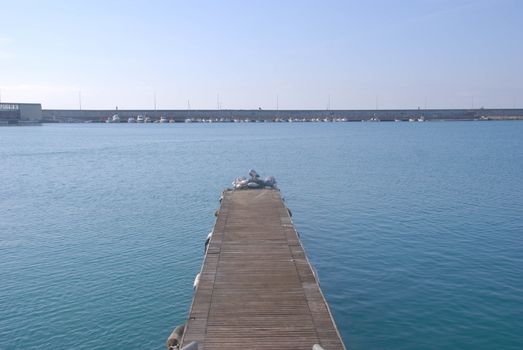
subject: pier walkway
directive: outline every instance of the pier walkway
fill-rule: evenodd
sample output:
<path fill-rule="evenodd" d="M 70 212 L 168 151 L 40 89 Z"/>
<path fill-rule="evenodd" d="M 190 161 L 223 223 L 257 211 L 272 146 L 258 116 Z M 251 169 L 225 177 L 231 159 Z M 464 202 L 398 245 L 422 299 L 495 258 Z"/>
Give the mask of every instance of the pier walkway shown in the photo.
<path fill-rule="evenodd" d="M 304 349 L 311 350 L 316 343 L 326 350 L 345 349 L 317 280 L 311 268 L 287 210 L 277 190 L 264 189 L 260 190 L 225 191 L 200 275 L 199 283 L 196 289 L 182 341 L 181 347 L 196 341 L 199 350 L 224 349 Z"/>

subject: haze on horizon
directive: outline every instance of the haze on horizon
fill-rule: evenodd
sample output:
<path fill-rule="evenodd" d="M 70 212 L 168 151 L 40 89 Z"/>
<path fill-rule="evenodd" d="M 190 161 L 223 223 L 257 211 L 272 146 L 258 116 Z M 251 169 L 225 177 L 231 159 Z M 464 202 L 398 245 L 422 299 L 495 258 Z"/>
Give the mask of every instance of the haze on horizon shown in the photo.
<path fill-rule="evenodd" d="M 330 100 L 330 109 L 417 108 L 523 107 L 523 41 L 521 37 L 523 2 L 516 0 L 318 1 L 64 1 L 14 1 L 0 0 L 0 80 L 1 100 L 5 102 L 41 102 L 44 108 L 79 108 L 80 97 L 83 109 L 152 109 L 155 94 L 158 109 L 186 109 L 188 100 L 193 109 L 214 109 L 218 107 L 229 109 L 275 109 L 277 98 L 280 109 L 326 109 Z"/>

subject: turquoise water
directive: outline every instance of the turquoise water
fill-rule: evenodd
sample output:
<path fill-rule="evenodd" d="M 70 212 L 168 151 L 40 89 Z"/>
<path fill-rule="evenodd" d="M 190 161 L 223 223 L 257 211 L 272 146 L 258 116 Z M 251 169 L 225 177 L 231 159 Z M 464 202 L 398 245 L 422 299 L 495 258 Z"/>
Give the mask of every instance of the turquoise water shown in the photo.
<path fill-rule="evenodd" d="M 204 239 L 213 225 L 219 194 L 236 177 L 254 168 L 263 174 L 276 176 L 310 259 L 317 269 L 323 289 L 346 345 L 352 349 L 522 349 L 523 341 L 523 122 L 435 122 L 431 123 L 386 123 L 119 125 L 45 125 L 40 127 L 0 128 L 0 349 L 163 349 L 168 334 L 186 317 L 192 296 L 192 280 L 201 266 Z"/>

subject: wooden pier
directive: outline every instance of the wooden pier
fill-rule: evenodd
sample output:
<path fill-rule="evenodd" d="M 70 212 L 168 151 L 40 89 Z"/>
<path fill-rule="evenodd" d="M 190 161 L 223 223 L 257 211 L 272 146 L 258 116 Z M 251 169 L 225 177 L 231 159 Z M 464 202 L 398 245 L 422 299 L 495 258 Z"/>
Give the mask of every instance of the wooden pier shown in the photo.
<path fill-rule="evenodd" d="M 225 191 L 200 274 L 180 348 L 196 341 L 198 350 L 231 349 L 312 349 L 316 343 L 326 350 L 345 349 L 316 277 L 308 261 L 288 211 L 277 190 L 264 189 L 260 190 Z"/>

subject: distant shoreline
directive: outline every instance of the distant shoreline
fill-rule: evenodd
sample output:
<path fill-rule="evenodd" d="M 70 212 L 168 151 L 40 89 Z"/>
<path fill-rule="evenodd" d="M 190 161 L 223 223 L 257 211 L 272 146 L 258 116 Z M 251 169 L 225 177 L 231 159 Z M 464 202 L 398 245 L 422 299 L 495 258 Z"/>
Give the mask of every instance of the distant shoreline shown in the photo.
<path fill-rule="evenodd" d="M 111 119 L 113 115 L 118 114 L 120 123 L 131 121 L 139 116 L 146 117 L 152 122 L 169 121 L 177 123 L 186 122 L 309 122 L 324 122 L 339 121 L 346 122 L 377 121 L 438 121 L 511 120 L 523 120 L 523 109 L 413 109 L 391 110 L 261 110 L 138 110 L 88 110 L 42 109 L 42 123 L 101 123 Z"/>

